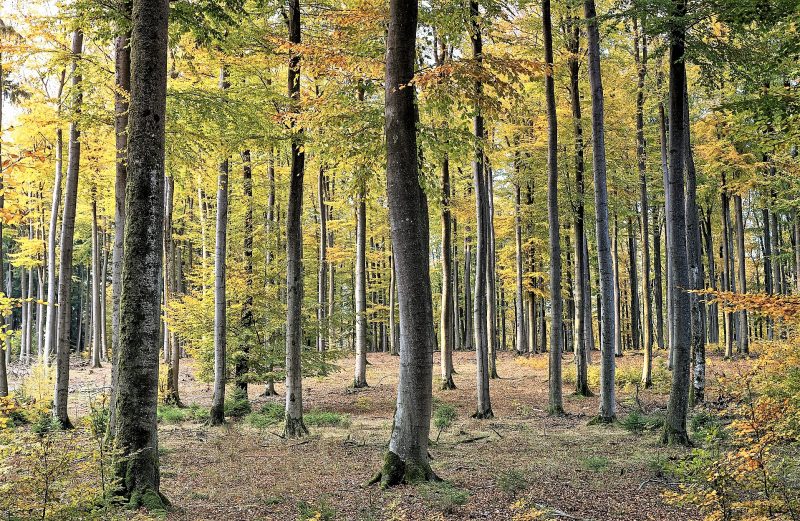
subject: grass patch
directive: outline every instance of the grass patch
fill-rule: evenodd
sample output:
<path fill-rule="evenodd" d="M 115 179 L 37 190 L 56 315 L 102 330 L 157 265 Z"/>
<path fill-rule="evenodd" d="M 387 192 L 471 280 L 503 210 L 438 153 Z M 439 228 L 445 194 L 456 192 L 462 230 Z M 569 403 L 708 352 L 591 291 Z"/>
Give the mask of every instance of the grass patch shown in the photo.
<path fill-rule="evenodd" d="M 187 421 L 194 421 L 203 422 L 209 419 L 209 410 L 196 404 L 193 404 L 187 407 L 177 407 L 173 405 L 164 404 L 157 407 L 157 415 L 158 422 L 171 424 L 180 423 Z"/>
<path fill-rule="evenodd" d="M 310 427 L 348 427 L 350 424 L 350 420 L 348 416 L 337 412 L 312 409 L 303 415 L 305 424 Z"/>
<path fill-rule="evenodd" d="M 602 472 L 608 469 L 610 463 L 608 458 L 604 456 L 595 455 L 591 455 L 583 459 L 582 462 L 583 466 L 588 470 L 595 472 Z"/>
<path fill-rule="evenodd" d="M 647 415 L 637 410 L 633 410 L 619 422 L 621 427 L 628 431 L 636 434 L 640 434 L 646 431 L 652 431 L 660 429 L 664 423 L 664 418 L 662 414 L 658 413 Z"/>
<path fill-rule="evenodd" d="M 505 493 L 513 495 L 524 490 L 528 485 L 528 481 L 526 475 L 521 471 L 513 469 L 501 472 L 497 477 L 496 482 L 499 488 Z"/>
<path fill-rule="evenodd" d="M 332 521 L 336 519 L 336 510 L 323 499 L 322 499 L 316 504 L 304 501 L 301 501 L 297 504 L 299 512 L 298 519 L 300 521 Z"/>
<path fill-rule="evenodd" d="M 438 433 L 436 438 L 437 442 L 442 432 L 450 427 L 457 417 L 457 412 L 454 406 L 440 401 L 435 407 L 433 416 L 434 426 L 438 429 Z"/>
<path fill-rule="evenodd" d="M 224 404 L 224 414 L 228 417 L 239 418 L 243 417 L 252 412 L 252 408 L 247 396 L 246 392 L 239 388 L 235 388 L 229 395 Z"/>
<path fill-rule="evenodd" d="M 285 411 L 283 404 L 272 402 L 266 404 L 257 412 L 252 412 L 246 415 L 244 419 L 245 423 L 260 429 L 267 428 L 279 424 L 284 421 Z M 336 412 L 313 409 L 306 412 L 303 417 L 305 425 L 309 427 L 347 427 L 351 424 L 349 416 Z"/>
<path fill-rule="evenodd" d="M 445 481 L 439 482 L 427 482 L 417 486 L 421 496 L 430 508 L 438 510 L 445 514 L 452 514 L 457 507 L 466 504 L 470 495 L 468 491 L 459 488 Z"/>

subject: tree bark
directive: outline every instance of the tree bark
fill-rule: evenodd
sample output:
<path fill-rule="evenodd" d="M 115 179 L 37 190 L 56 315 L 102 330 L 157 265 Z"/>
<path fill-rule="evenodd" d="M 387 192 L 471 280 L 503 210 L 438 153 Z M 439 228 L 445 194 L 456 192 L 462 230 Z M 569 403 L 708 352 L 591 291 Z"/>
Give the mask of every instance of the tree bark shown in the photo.
<path fill-rule="evenodd" d="M 296 126 L 296 121 L 292 118 L 291 158 L 290 185 L 286 221 L 287 283 L 286 357 L 285 364 L 286 378 L 285 433 L 287 437 L 299 437 L 305 435 L 308 431 L 303 421 L 301 353 L 302 347 L 303 253 L 302 228 L 303 181 L 305 161 L 305 155 L 302 142 L 303 129 Z M 292 110 L 299 110 L 300 94 L 300 55 L 291 51 L 287 76 L 288 94 L 292 104 Z M 293 44 L 301 44 L 300 0 L 289 0 L 288 24 L 289 42 Z"/>
<path fill-rule="evenodd" d="M 445 154 L 441 166 L 442 188 L 442 213 L 441 217 L 442 241 L 442 256 L 441 260 L 442 274 L 440 347 L 441 383 L 441 389 L 446 390 L 456 389 L 453 379 L 453 351 L 455 338 L 454 315 L 454 304 L 452 278 L 452 252 L 450 199 L 451 195 L 450 182 L 449 157 Z"/>
<path fill-rule="evenodd" d="M 363 184 L 359 188 L 356 214 L 356 249 L 355 272 L 355 302 L 356 320 L 355 343 L 356 358 L 355 363 L 355 373 L 353 383 L 353 388 L 362 388 L 367 386 L 366 373 L 367 360 L 366 356 L 367 348 L 367 325 L 366 268 L 366 192 Z"/>
<path fill-rule="evenodd" d="M 91 251 L 92 273 L 92 316 L 93 338 L 91 357 L 91 368 L 97 368 L 101 367 L 102 346 L 102 335 L 101 292 L 100 287 L 101 283 L 100 242 L 98 228 L 97 211 L 96 188 L 93 188 L 93 196 L 91 206 L 92 217 L 91 234 L 91 239 L 92 247 Z"/>
<path fill-rule="evenodd" d="M 432 374 L 431 359 L 435 343 L 429 269 L 428 245 L 427 202 L 418 178 L 416 124 L 413 87 L 408 86 L 414 74 L 418 7 L 417 0 L 390 0 L 387 40 L 385 96 L 387 159 L 387 189 L 393 250 L 395 258 L 400 308 L 400 367 L 397 401 L 391 437 L 382 469 L 373 480 L 386 487 L 402 483 L 436 479 L 430 465 L 428 454 L 432 393 Z"/>
<path fill-rule="evenodd" d="M 687 256 L 686 215 L 684 188 L 684 168 L 685 146 L 684 117 L 677 116 L 670 119 L 670 149 L 668 197 L 669 201 L 668 217 L 673 233 L 668 234 L 670 246 L 669 262 L 672 269 L 670 283 L 672 287 L 673 315 L 672 320 L 676 321 L 674 333 L 673 375 L 662 440 L 669 444 L 690 444 L 686 426 L 690 385 L 690 362 L 692 335 L 691 329 L 685 326 L 691 323 L 691 305 L 687 289 L 689 282 L 689 268 Z M 687 7 L 683 0 L 672 0 L 672 26 L 670 30 L 670 50 L 669 89 L 670 115 L 680 115 L 684 114 L 684 86 L 686 80 L 684 55 L 685 41 L 685 29 L 683 25 Z"/>
<path fill-rule="evenodd" d="M 73 244 L 80 159 L 80 131 L 77 119 L 80 115 L 83 97 L 82 92 L 82 77 L 78 65 L 83 45 L 83 32 L 78 29 L 73 32 L 71 76 L 72 74 L 73 118 L 69 127 L 68 163 L 63 216 L 62 218 L 59 265 L 59 301 L 64 304 L 58 308 L 58 338 L 56 360 L 56 380 L 54 398 L 54 416 L 65 429 L 72 426 L 68 416 L 67 406 L 69 385 L 70 329 L 70 296 L 72 272 Z"/>
<path fill-rule="evenodd" d="M 519 178 L 520 174 L 518 164 L 517 165 L 517 181 L 514 188 L 515 192 L 515 275 L 515 311 L 516 319 L 515 323 L 516 339 L 516 350 L 519 355 L 525 354 L 529 352 L 525 325 L 525 320 L 523 278 L 524 267 L 523 262 L 522 239 L 522 229 L 520 187 L 521 180 Z"/>
<path fill-rule="evenodd" d="M 738 277 L 738 284 L 740 293 L 747 293 L 745 257 L 745 242 L 744 235 L 745 231 L 743 213 L 742 197 L 738 194 L 733 194 L 736 230 Z M 739 327 L 738 348 L 740 353 L 746 355 L 749 353 L 748 324 L 747 309 L 743 309 L 737 313 L 739 321 Z"/>
<path fill-rule="evenodd" d="M 328 266 L 327 257 L 327 243 L 328 239 L 327 222 L 328 214 L 326 200 L 326 179 L 324 168 L 320 166 L 318 177 L 318 195 L 320 232 L 319 239 L 319 249 L 317 290 L 317 331 L 316 348 L 319 353 L 323 353 L 326 349 L 326 343 L 328 335 L 326 330 L 327 292 L 327 270 Z M 362 90 L 359 88 L 359 100 L 363 100 Z"/>
<path fill-rule="evenodd" d="M 236 360 L 235 371 L 237 389 L 247 398 L 248 388 L 248 375 L 250 364 L 250 343 L 255 338 L 253 304 L 253 193 L 251 155 L 249 150 L 244 150 L 241 155 L 243 163 L 243 192 L 245 208 L 243 249 L 246 293 L 243 300 L 241 318 L 240 322 L 243 333 Z"/>
<path fill-rule="evenodd" d="M 159 498 L 164 501 L 159 491 L 159 475 L 156 409 L 158 400 L 159 336 L 163 225 L 164 123 L 166 100 L 168 3 L 163 0 L 134 0 L 131 33 L 131 93 L 129 115 L 128 172 L 125 213 L 128 217 L 125 228 L 122 289 L 120 307 L 119 382 L 117 402 L 116 444 L 124 457 L 116 468 L 123 494 L 135 508 L 144 503 L 151 509 Z"/>
<path fill-rule="evenodd" d="M 553 73 L 553 44 L 550 0 L 543 0 L 542 5 L 544 56 L 547 71 L 545 75 L 545 89 L 548 125 L 548 152 L 547 156 L 548 176 L 548 195 L 547 200 L 548 212 L 550 275 L 551 325 L 550 344 L 548 410 L 552 414 L 563 415 L 562 380 L 561 356 L 563 348 L 562 339 L 563 303 L 561 289 L 562 268 L 561 259 L 561 245 L 558 200 L 558 131 Z"/>
<path fill-rule="evenodd" d="M 596 229 L 601 301 L 600 318 L 601 360 L 600 383 L 600 420 L 604 422 L 612 422 L 616 416 L 615 381 L 615 365 L 613 345 L 615 320 L 613 302 L 614 277 L 610 247 L 608 215 L 608 207 L 604 123 L 604 99 L 600 63 L 600 39 L 595 0 L 584 0 L 584 12 L 587 23 L 589 76 L 592 94 L 593 171 L 595 190 Z"/>

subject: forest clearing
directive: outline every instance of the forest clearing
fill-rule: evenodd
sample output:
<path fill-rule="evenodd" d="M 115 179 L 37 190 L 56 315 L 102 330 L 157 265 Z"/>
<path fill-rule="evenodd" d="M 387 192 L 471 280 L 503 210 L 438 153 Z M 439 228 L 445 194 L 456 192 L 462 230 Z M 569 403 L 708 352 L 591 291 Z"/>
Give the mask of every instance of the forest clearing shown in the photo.
<path fill-rule="evenodd" d="M 0 518 L 8 521 L 235 520 L 361 521 L 410 519 L 800 521 L 800 4 L 795 0 L 72 0 L 0 0 Z"/>

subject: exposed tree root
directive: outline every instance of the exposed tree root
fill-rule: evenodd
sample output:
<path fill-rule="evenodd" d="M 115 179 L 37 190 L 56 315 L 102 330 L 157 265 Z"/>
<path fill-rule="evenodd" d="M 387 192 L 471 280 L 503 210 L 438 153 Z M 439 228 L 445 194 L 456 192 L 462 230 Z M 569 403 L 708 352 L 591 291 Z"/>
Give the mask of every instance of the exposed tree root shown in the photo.
<path fill-rule="evenodd" d="M 404 461 L 396 454 L 391 451 L 387 451 L 384 458 L 384 462 L 382 467 L 368 483 L 369 485 L 378 484 L 383 489 L 402 484 L 413 484 L 428 481 L 442 481 L 432 470 L 428 461 L 420 462 Z"/>

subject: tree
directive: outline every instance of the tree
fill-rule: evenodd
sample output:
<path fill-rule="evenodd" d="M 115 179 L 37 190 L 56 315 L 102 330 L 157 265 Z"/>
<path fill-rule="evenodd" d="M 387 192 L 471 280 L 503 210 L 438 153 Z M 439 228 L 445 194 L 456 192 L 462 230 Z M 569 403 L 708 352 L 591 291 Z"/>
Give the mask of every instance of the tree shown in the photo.
<path fill-rule="evenodd" d="M 553 45 L 550 0 L 543 0 L 542 5 L 544 52 L 545 64 L 549 69 L 545 75 L 545 89 L 548 125 L 548 155 L 547 159 L 548 169 L 548 213 L 550 272 L 551 326 L 549 373 L 549 413 L 554 414 L 563 414 L 561 366 L 562 346 L 562 320 L 563 304 L 561 292 L 561 245 L 558 209 L 558 133 L 554 82 L 552 69 L 553 59 Z"/>
<path fill-rule="evenodd" d="M 353 383 L 353 388 L 362 388 L 367 386 L 366 375 L 367 330 L 366 263 L 366 195 L 365 183 L 362 179 L 357 193 L 356 218 L 356 249 L 355 272 L 355 311 L 356 315 L 355 344 L 356 356 L 355 373 Z"/>
<path fill-rule="evenodd" d="M 456 388 L 453 378 L 453 352 L 455 340 L 455 321 L 452 273 L 452 223 L 450 206 L 451 192 L 449 157 L 445 154 L 441 166 L 442 196 L 441 204 L 442 208 L 441 222 L 442 236 L 442 250 L 441 263 L 442 275 L 440 349 L 441 355 L 441 386 L 443 390 L 451 390 Z"/>
<path fill-rule="evenodd" d="M 679 232 L 686 229 L 686 213 L 684 189 L 684 171 L 685 137 L 683 117 L 671 117 L 669 132 L 669 180 L 667 198 L 669 202 L 667 218 L 671 223 L 672 233 L 667 234 L 670 246 L 668 260 L 671 267 L 669 283 L 672 287 L 673 313 L 672 320 L 681 325 L 673 328 L 673 377 L 662 439 L 664 443 L 690 445 L 686 424 L 688 411 L 690 355 L 692 337 L 691 329 L 684 326 L 691 323 L 690 295 L 685 288 L 689 288 L 689 269 L 687 255 L 687 234 Z M 686 78 L 685 63 L 685 28 L 683 24 L 686 13 L 686 5 L 683 0 L 673 0 L 671 7 L 672 23 L 670 28 L 669 51 L 669 114 L 684 115 L 684 90 Z"/>
<path fill-rule="evenodd" d="M 286 376 L 285 434 L 289 437 L 301 437 L 308 432 L 303 420 L 301 355 L 302 341 L 303 264 L 302 259 L 302 214 L 305 155 L 302 143 L 303 128 L 297 128 L 293 117 L 291 123 L 292 129 L 289 197 L 286 217 L 287 285 L 286 354 L 285 370 Z M 300 98 L 300 55 L 293 49 L 290 53 L 288 72 L 288 94 L 294 111 L 298 109 Z M 289 0 L 288 26 L 289 42 L 296 45 L 301 43 L 300 8 L 300 0 Z"/>
<path fill-rule="evenodd" d="M 600 40 L 595 0 L 584 0 L 584 13 L 587 23 L 589 76 L 592 94 L 592 120 L 593 170 L 595 189 L 596 234 L 600 284 L 601 317 L 600 332 L 601 344 L 600 421 L 611 422 L 616 418 L 615 384 L 615 366 L 613 342 L 614 336 L 615 313 L 613 302 L 614 277 L 609 234 L 604 114 L 604 98 L 600 64 Z"/>
<path fill-rule="evenodd" d="M 134 508 L 146 503 L 149 509 L 166 501 L 159 491 L 160 481 L 156 409 L 158 400 L 159 335 L 164 207 L 163 195 L 167 62 L 167 31 L 169 7 L 165 0 L 133 0 L 131 29 L 131 91 L 129 109 L 127 180 L 125 213 L 127 217 L 124 238 L 123 273 L 120 314 L 119 387 L 116 406 L 116 443 L 124 457 L 116 468 L 122 493 Z"/>
<path fill-rule="evenodd" d="M 228 212 L 228 185 L 229 161 L 226 157 L 219 164 L 217 202 L 214 279 L 214 391 L 210 417 L 211 425 L 219 425 L 224 423 L 225 388 L 227 373 L 227 306 L 226 275 Z M 224 66 L 220 68 L 219 81 L 220 89 L 224 91 L 229 87 L 227 72 Z"/>
<path fill-rule="evenodd" d="M 83 31 L 77 28 L 73 33 L 71 50 L 72 54 L 71 76 L 72 96 L 72 118 L 69 128 L 68 162 L 61 232 L 59 266 L 59 301 L 65 304 L 58 308 L 58 337 L 56 359 L 56 378 L 53 415 L 65 429 L 72 426 L 68 416 L 67 406 L 69 387 L 69 378 L 71 306 L 69 307 L 72 276 L 73 246 L 81 148 L 78 118 L 80 114 L 83 99 L 82 86 L 82 77 L 79 66 L 79 61 L 83 46 Z"/>
<path fill-rule="evenodd" d="M 418 9 L 417 0 L 391 0 L 387 38 L 385 94 L 387 169 L 387 190 L 392 241 L 400 308 L 400 364 L 397 401 L 389 447 L 381 469 L 371 481 L 384 487 L 437 479 L 430 466 L 428 451 L 432 395 L 432 374 L 431 359 L 435 344 L 429 268 L 429 241 L 427 200 L 418 179 L 416 120 L 414 88 L 409 84 L 414 74 Z"/>

